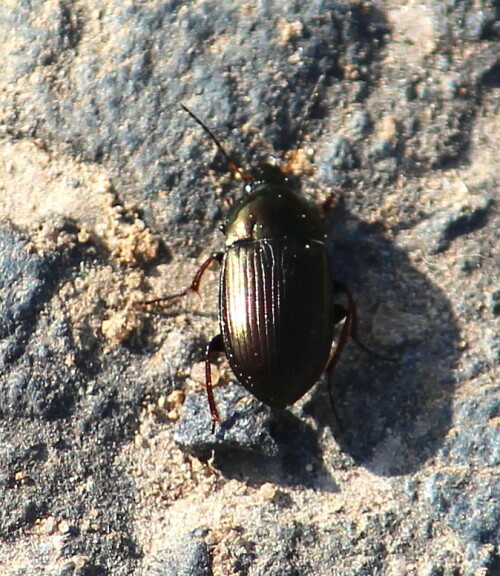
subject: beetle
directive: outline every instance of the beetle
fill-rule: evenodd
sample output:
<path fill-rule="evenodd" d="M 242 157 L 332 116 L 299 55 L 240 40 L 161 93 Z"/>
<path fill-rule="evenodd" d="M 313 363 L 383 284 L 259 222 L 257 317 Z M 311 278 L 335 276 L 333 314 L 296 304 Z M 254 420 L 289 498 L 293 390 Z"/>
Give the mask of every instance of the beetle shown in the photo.
<path fill-rule="evenodd" d="M 214 254 L 202 264 L 188 289 L 170 296 L 146 301 L 145 304 L 155 304 L 181 297 L 198 290 L 202 275 L 214 260 L 221 264 L 219 284 L 219 319 L 220 333 L 209 342 L 205 354 L 205 379 L 213 432 L 220 418 L 213 394 L 210 361 L 214 354 L 224 352 L 238 381 L 261 402 L 273 408 L 283 408 L 296 402 L 317 382 L 321 375 L 336 364 L 350 336 L 364 349 L 372 353 L 358 338 L 356 305 L 350 291 L 333 277 L 325 245 L 326 234 L 325 219 L 318 208 L 295 191 L 286 170 L 270 163 L 261 164 L 250 172 L 244 171 L 233 161 L 212 131 L 189 108 L 180 105 L 209 136 L 226 159 L 228 169 L 244 179 L 245 195 L 235 202 L 229 213 L 223 230 L 225 234 L 225 250 Z M 335 293 L 344 293 L 347 299 L 347 308 L 334 301 Z M 344 319 L 338 342 L 334 347 L 334 328 Z"/>

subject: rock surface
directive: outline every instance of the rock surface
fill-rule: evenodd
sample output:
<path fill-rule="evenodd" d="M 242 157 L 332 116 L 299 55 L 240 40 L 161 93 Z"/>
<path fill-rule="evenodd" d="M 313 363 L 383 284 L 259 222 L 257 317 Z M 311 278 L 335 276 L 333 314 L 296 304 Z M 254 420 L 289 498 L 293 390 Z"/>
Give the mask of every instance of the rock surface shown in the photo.
<path fill-rule="evenodd" d="M 500 572 L 499 465 L 500 461 L 498 215 L 500 127 L 499 8 L 493 0 L 441 2 L 241 2 L 153 0 L 144 1 L 16 0 L 0 4 L 0 293 L 0 573 L 7 575 L 325 576 L 342 575 L 494 576 Z M 217 275 L 207 271 L 200 294 L 156 311 L 140 302 L 187 287 L 201 261 L 224 246 L 218 227 L 242 187 L 227 174 L 223 158 L 199 127 L 178 107 L 181 101 L 207 122 L 242 167 L 248 168 L 274 154 L 284 164 L 298 146 L 291 166 L 304 194 L 318 203 L 336 197 L 329 219 L 329 251 L 336 276 L 351 288 L 358 303 L 362 338 L 374 349 L 398 355 L 396 363 L 377 360 L 350 344 L 330 379 L 342 428 L 330 410 L 324 381 L 286 412 L 267 410 L 236 385 L 225 360 L 218 363 L 216 394 L 223 421 L 212 438 L 200 367 L 206 342 L 217 332 Z M 323 74 L 316 98 L 310 92 Z"/>

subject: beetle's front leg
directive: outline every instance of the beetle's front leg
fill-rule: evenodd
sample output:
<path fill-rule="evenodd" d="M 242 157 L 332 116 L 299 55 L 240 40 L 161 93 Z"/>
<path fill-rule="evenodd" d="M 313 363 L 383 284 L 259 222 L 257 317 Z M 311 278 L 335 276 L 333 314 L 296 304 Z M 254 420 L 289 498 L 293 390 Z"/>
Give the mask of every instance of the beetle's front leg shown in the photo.
<path fill-rule="evenodd" d="M 211 372 L 210 357 L 216 353 L 220 353 L 225 351 L 222 335 L 220 334 L 213 338 L 207 346 L 205 357 L 205 378 L 206 388 L 210 410 L 212 426 L 212 435 L 215 431 L 216 422 L 220 421 L 220 417 L 217 408 L 213 392 Z"/>
<path fill-rule="evenodd" d="M 182 291 L 168 296 L 153 299 L 139 302 L 143 305 L 148 305 L 161 304 L 168 301 L 183 297 L 194 292 L 198 293 L 201 280 L 204 273 L 213 261 L 216 261 L 222 264 L 224 253 L 220 252 L 213 254 L 201 265 L 189 287 Z"/>

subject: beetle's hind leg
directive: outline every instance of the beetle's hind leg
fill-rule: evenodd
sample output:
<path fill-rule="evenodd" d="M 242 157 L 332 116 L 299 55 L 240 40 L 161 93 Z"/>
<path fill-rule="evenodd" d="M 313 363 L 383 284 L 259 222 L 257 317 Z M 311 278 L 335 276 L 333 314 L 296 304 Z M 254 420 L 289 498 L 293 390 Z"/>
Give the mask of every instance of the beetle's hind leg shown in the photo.
<path fill-rule="evenodd" d="M 221 420 L 220 419 L 213 392 L 211 372 L 210 358 L 213 354 L 218 353 L 225 352 L 225 349 L 221 333 L 213 338 L 207 346 L 205 356 L 205 382 L 211 416 L 212 427 L 211 431 L 214 435 L 216 423 Z"/>
<path fill-rule="evenodd" d="M 153 299 L 138 302 L 138 304 L 143 306 L 160 305 L 167 303 L 173 300 L 181 298 L 189 294 L 199 292 L 199 286 L 203 275 L 212 262 L 216 261 L 222 263 L 224 254 L 222 252 L 218 252 L 211 255 L 200 267 L 188 288 L 180 292 L 170 295 Z"/>

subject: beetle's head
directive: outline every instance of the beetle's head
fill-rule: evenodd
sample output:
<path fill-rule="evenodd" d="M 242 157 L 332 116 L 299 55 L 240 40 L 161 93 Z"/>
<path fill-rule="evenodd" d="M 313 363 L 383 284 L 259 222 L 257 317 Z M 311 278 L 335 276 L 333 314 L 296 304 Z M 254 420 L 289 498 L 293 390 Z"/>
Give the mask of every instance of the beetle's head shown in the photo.
<path fill-rule="evenodd" d="M 258 165 L 252 172 L 252 187 L 262 183 L 279 186 L 289 186 L 289 178 L 278 165 L 269 162 Z"/>

